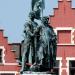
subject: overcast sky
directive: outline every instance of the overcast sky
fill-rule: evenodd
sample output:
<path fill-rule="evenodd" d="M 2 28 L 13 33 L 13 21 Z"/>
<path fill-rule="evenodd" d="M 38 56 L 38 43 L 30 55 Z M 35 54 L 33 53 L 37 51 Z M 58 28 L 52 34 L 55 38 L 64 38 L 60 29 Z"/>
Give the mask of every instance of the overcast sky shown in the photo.
<path fill-rule="evenodd" d="M 27 20 L 29 11 L 30 11 L 31 5 L 31 0 L 0 0 L 0 29 L 3 29 L 4 31 L 4 35 L 7 36 L 10 43 L 17 42 L 21 42 L 23 38 L 23 35 L 22 37 L 23 33 L 23 32 L 25 20 Z M 45 5 L 46 3 L 45 7 L 44 14 L 46 16 L 53 14 L 53 8 L 57 7 L 57 1 L 59 0 L 45 0 Z M 75 0 L 73 0 L 72 5 L 72 7 L 75 7 Z"/>

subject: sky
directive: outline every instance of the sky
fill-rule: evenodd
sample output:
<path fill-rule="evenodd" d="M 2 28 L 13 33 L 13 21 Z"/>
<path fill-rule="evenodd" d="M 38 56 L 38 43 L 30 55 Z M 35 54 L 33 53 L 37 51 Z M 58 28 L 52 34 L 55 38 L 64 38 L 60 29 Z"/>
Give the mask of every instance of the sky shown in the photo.
<path fill-rule="evenodd" d="M 30 11 L 31 7 L 31 0 L 0 0 L 0 29 L 3 29 L 4 31 L 4 36 L 7 36 L 10 43 L 19 43 L 24 39 L 23 35 L 24 25 L 26 20 L 28 20 L 28 15 Z M 53 15 L 53 8 L 58 7 L 58 0 L 45 0 L 45 5 L 44 16 Z M 75 0 L 72 0 L 72 7 L 75 7 Z"/>

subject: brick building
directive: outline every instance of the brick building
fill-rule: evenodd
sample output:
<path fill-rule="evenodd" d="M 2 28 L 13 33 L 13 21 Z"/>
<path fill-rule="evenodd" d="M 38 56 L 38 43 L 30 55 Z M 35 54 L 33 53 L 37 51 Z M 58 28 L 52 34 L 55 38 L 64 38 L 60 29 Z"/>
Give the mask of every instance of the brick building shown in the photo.
<path fill-rule="evenodd" d="M 20 48 L 20 44 L 9 44 L 8 42 L 8 38 L 6 37 L 4 37 L 3 32 L 3 30 L 0 30 L 0 75 L 19 75 L 19 72 L 20 68 L 17 62 L 18 57 L 19 59 L 18 54 L 19 52 L 18 51 Z M 17 50 L 17 54 L 15 50 L 15 48 Z M 16 59 L 16 57 L 17 57 L 17 58 Z"/>
<path fill-rule="evenodd" d="M 57 64 L 55 68 L 55 70 L 57 74 L 58 75 L 75 75 L 75 8 L 72 8 L 72 1 L 70 0 L 59 0 L 58 3 L 58 8 L 54 8 L 54 15 L 50 16 L 49 19 L 50 25 L 52 25 L 57 35 L 58 40 L 57 55 Z M 0 75 L 19 75 L 20 66 L 18 65 L 17 61 L 21 56 L 19 58 L 19 55 L 21 55 L 21 45 L 17 43 L 15 44 L 16 43 L 10 44 L 8 42 L 8 38 L 6 37 L 4 37 L 3 32 L 3 30 L 0 30 Z"/>
<path fill-rule="evenodd" d="M 59 75 L 75 75 L 75 8 L 72 8 L 71 4 L 72 6 L 72 1 L 70 0 L 58 0 L 58 8 L 54 8 L 54 15 L 50 16 L 50 17 L 49 21 L 50 23 L 53 27 L 57 35 L 58 40 L 57 55 L 57 59 L 59 63 L 60 64 L 56 67 L 57 71 L 59 67 L 59 72 L 58 70 Z"/>

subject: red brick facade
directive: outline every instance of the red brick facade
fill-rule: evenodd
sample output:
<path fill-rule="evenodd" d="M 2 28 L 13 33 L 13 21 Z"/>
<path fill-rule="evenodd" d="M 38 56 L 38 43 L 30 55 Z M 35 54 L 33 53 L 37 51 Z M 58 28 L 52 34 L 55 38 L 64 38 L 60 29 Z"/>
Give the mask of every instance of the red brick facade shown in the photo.
<path fill-rule="evenodd" d="M 59 60 L 59 75 L 73 75 L 75 74 L 74 70 L 75 72 L 75 64 L 72 68 L 72 65 L 70 68 L 70 62 L 73 61 L 74 61 L 73 65 L 75 62 L 75 9 L 71 7 L 72 3 L 72 1 L 70 0 L 59 0 L 58 3 L 58 8 L 54 8 L 54 15 L 49 17 L 50 26 L 51 25 L 52 25 L 57 35 L 58 42 L 57 53 L 57 60 Z M 2 63 L 0 63 L 0 75 L 3 74 L 7 74 L 9 73 L 11 75 L 19 75 L 19 72 L 20 68 L 17 62 L 16 61 L 16 54 L 18 59 L 19 58 L 18 55 L 19 55 L 19 51 L 16 53 L 13 52 L 16 51 L 11 49 L 14 49 L 11 44 L 8 43 L 8 38 L 6 37 L 4 37 L 3 32 L 3 30 L 0 30 L 0 50 L 2 50 Z M 13 43 L 14 47 L 15 47 L 15 46 Z"/>
<path fill-rule="evenodd" d="M 51 15 L 49 21 L 52 26 L 53 26 L 55 31 L 57 35 L 58 40 L 57 55 L 57 60 L 59 60 L 59 75 L 75 75 L 75 67 L 74 69 L 75 66 L 72 67 L 74 68 L 70 68 L 70 61 L 75 61 L 75 9 L 73 8 L 72 8 L 71 4 L 72 6 L 72 1 L 70 0 L 59 0 L 58 3 L 58 8 L 54 8 L 54 14 L 52 17 Z"/>
<path fill-rule="evenodd" d="M 16 64 L 15 54 L 12 49 L 12 48 L 11 44 L 8 44 L 8 38 L 6 37 L 4 37 L 3 32 L 3 30 L 0 30 L 0 50 L 2 50 L 2 62 L 0 62 L 0 75 L 19 75 L 18 71 L 19 73 L 19 67 L 17 62 Z"/>

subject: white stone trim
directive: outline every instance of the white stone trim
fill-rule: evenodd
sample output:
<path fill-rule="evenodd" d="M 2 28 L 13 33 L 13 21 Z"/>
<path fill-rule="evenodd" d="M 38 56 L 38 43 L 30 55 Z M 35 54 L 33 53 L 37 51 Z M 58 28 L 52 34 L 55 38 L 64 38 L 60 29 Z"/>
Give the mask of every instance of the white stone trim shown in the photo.
<path fill-rule="evenodd" d="M 62 59 L 60 62 L 59 71 L 59 75 L 62 75 Z"/>
<path fill-rule="evenodd" d="M 10 66 L 14 65 L 18 65 L 18 63 L 6 63 L 3 65 L 12 65 Z"/>
<path fill-rule="evenodd" d="M 72 27 L 56 27 L 55 30 L 72 30 L 74 28 Z"/>
<path fill-rule="evenodd" d="M 75 60 L 75 57 L 66 57 L 66 60 Z"/>
<path fill-rule="evenodd" d="M 7 73 L 11 74 L 11 73 L 15 74 L 15 75 L 19 73 L 20 72 L 14 71 L 0 71 L 1 75 L 3 73 Z"/>
<path fill-rule="evenodd" d="M 62 63 L 62 57 L 56 57 L 56 60 L 59 60 L 59 75 L 61 75 L 62 69 L 61 71 Z"/>
<path fill-rule="evenodd" d="M 1 64 L 5 64 L 5 58 L 4 60 L 5 55 L 4 51 L 5 53 L 5 49 L 4 46 L 0 46 L 0 49 L 2 49 L 2 63 L 0 63 Z"/>
<path fill-rule="evenodd" d="M 56 57 L 56 60 L 62 60 L 62 57 Z"/>
<path fill-rule="evenodd" d="M 56 34 L 57 35 L 58 35 L 58 31 L 66 30 L 70 30 L 71 32 L 71 44 L 73 45 L 74 44 L 75 46 L 74 41 L 74 34 L 73 34 L 75 30 L 75 28 L 71 27 L 56 27 L 54 30 Z M 69 45 L 65 43 L 62 44 L 61 42 L 60 46 L 61 44 L 64 45 Z"/>
<path fill-rule="evenodd" d="M 10 50 L 14 52 L 17 50 Z"/>
<path fill-rule="evenodd" d="M 65 44 L 61 43 L 56 45 L 59 45 L 57 46 L 62 45 L 71 46 L 75 46 L 75 44 Z"/>
<path fill-rule="evenodd" d="M 68 59 L 66 64 L 67 68 L 67 75 L 69 75 L 69 61 Z"/>
<path fill-rule="evenodd" d="M 66 68 L 62 68 L 62 70 L 66 70 Z"/>
<path fill-rule="evenodd" d="M 66 62 L 67 68 L 67 75 L 69 75 L 69 61 L 71 60 L 75 60 L 75 57 L 66 57 L 67 63 Z"/>
<path fill-rule="evenodd" d="M 2 63 L 0 63 L 0 64 L 7 65 L 18 65 L 18 63 L 6 63 L 4 57 L 5 59 L 5 50 L 4 46 L 0 46 L 0 49 L 2 49 Z"/>
<path fill-rule="evenodd" d="M 62 68 L 62 57 L 57 57 L 56 60 L 59 60 L 59 75 L 62 75 L 62 71 L 65 70 L 67 74 L 68 75 L 69 75 L 69 61 L 67 61 L 66 66 L 68 67 L 64 68 L 66 67 Z M 75 58 L 71 58 L 71 59 L 75 59 Z"/>
<path fill-rule="evenodd" d="M 72 28 L 71 35 L 71 43 L 74 44 L 74 32 L 75 30 L 73 29 Z"/>

